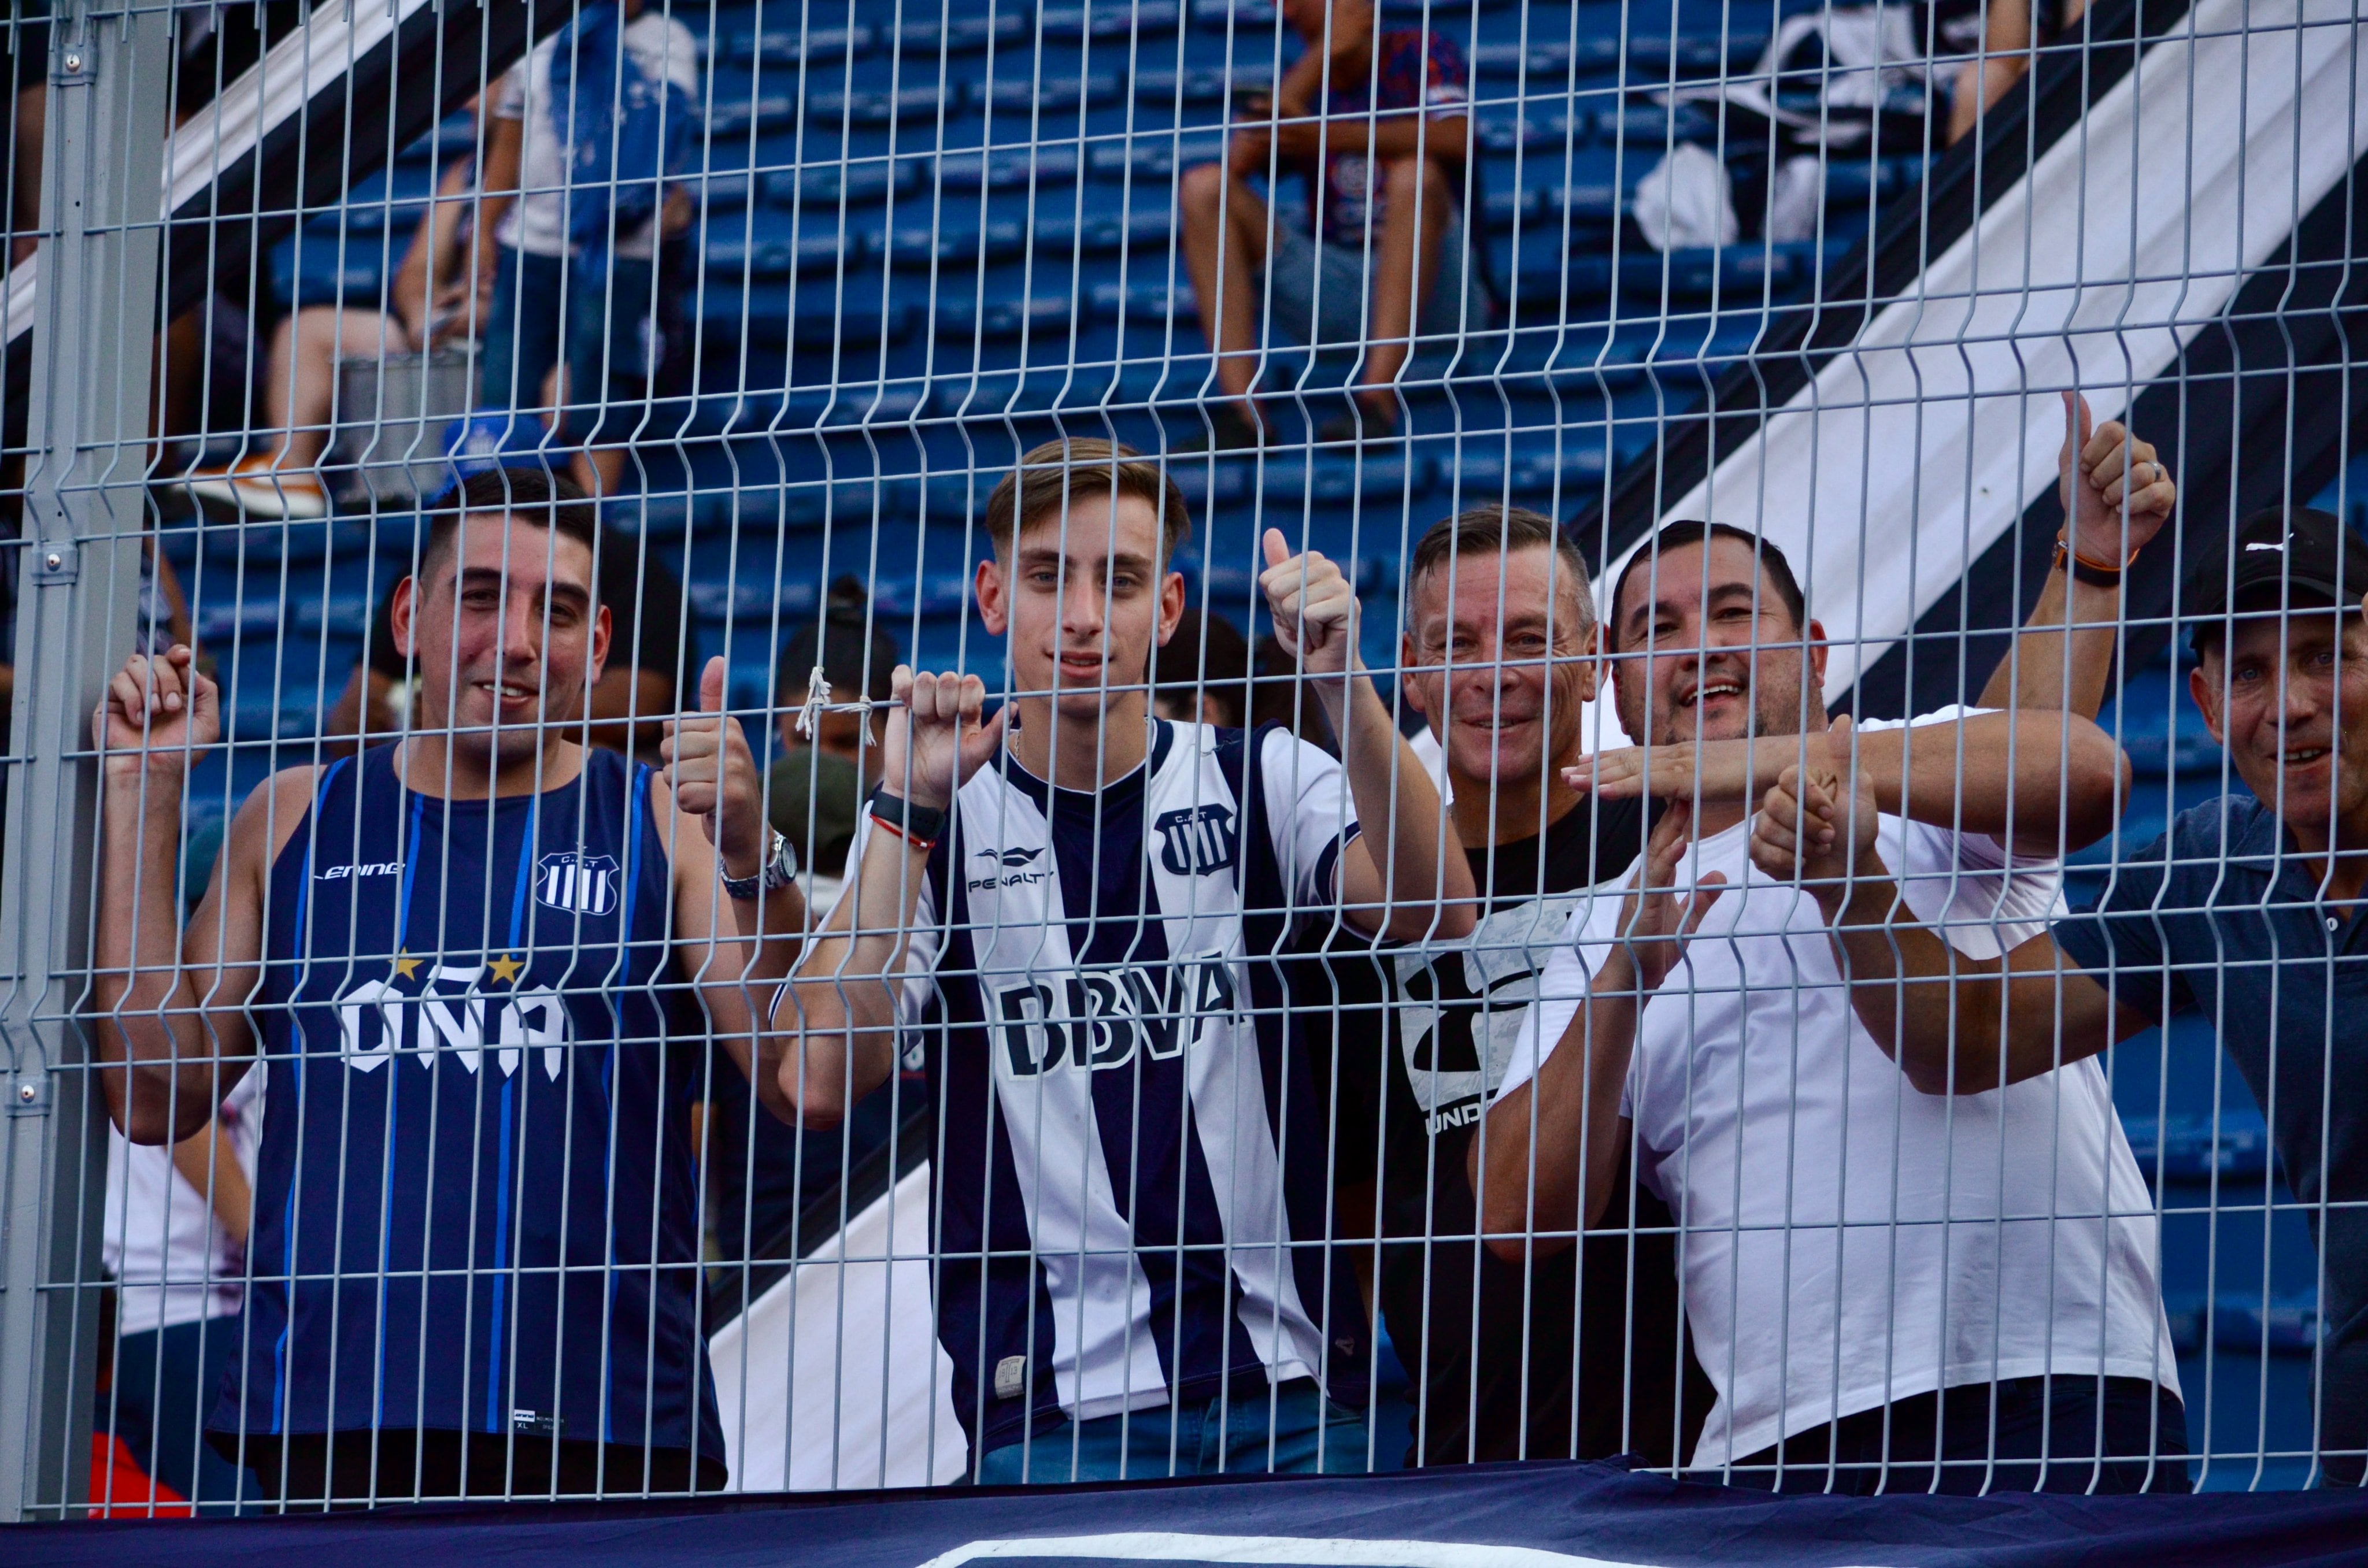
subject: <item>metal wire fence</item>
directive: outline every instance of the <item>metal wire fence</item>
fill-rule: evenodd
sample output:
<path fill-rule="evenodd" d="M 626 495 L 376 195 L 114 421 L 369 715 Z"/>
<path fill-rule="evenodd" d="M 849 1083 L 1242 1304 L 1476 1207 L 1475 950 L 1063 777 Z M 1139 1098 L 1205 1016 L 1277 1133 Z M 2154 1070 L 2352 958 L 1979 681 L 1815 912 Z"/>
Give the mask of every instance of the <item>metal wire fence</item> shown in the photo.
<path fill-rule="evenodd" d="M 1880 6 L 1366 0 L 161 3 L 18 0 L 0 422 L 14 656 L 0 937 L 8 1111 L 0 1238 L 0 1519 L 231 1514 L 353 1502 L 1038 1482 L 1611 1457 L 1729 1485 L 1823 1491 L 2175 1490 L 2356 1484 L 2368 1444 L 2368 1108 L 2361 1069 L 2364 551 L 2356 475 L 2361 27 L 2335 0 L 1933 0 Z"/>

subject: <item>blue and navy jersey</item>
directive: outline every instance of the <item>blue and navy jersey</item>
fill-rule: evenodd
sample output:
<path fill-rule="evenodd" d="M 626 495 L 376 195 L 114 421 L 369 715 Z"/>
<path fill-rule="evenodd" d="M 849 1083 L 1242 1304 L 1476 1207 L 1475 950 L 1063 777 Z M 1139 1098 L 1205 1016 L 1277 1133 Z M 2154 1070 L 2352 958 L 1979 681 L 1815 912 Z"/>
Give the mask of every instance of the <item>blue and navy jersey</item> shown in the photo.
<path fill-rule="evenodd" d="M 453 801 L 406 790 L 387 746 L 323 770 L 310 812 L 270 869 L 262 990 L 251 1006 L 269 1074 L 250 1245 L 245 1374 L 228 1379 L 210 1425 L 256 1434 L 302 1434 L 381 1427 L 507 1433 L 684 1449 L 721 1463 L 724 1453 L 699 1322 L 698 1187 L 687 1135 L 688 1107 L 707 1044 L 698 1002 L 669 963 L 670 869 L 645 767 L 592 750 L 576 781 L 533 796 Z"/>
<path fill-rule="evenodd" d="M 954 1367 L 953 1403 L 977 1453 L 1056 1425 L 1315 1378 L 1339 1402 L 1361 1404 L 1367 1379 L 1365 1312 L 1329 1220 L 1326 1086 L 1298 1048 L 1278 958 L 1306 922 L 1337 919 L 1338 856 L 1358 827 L 1339 764 L 1276 726 L 1251 733 L 1156 722 L 1145 766 L 1096 794 L 1052 788 L 1004 756 L 962 787 L 951 826 L 928 858 L 901 1012 L 908 1049 L 923 1055 L 939 1122 L 934 1176 L 939 1336 Z"/>

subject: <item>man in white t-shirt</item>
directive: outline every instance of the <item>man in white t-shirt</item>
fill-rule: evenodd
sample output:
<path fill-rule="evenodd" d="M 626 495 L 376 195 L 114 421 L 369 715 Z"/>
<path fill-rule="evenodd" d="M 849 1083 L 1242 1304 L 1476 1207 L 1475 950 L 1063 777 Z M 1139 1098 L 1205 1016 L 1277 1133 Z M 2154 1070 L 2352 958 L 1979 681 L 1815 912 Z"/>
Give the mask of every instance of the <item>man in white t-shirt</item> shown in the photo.
<path fill-rule="evenodd" d="M 484 337 L 479 402 L 484 409 L 550 409 L 559 437 L 576 447 L 576 480 L 596 494 L 618 489 L 623 470 L 622 442 L 633 433 L 679 311 L 659 270 L 660 240 L 686 228 L 692 211 L 687 191 L 633 177 L 629 149 L 637 139 L 622 123 L 638 110 L 674 145 L 686 134 L 699 93 L 699 46 L 685 25 L 638 0 L 604 0 L 578 7 L 575 20 L 530 51 L 495 86 L 477 233 L 475 276 Z M 583 138 L 597 138 L 612 154 L 593 173 L 581 155 Z M 547 397 L 545 382 L 556 367 L 562 383 Z"/>
<path fill-rule="evenodd" d="M 1756 795 L 1788 765 L 1850 746 L 1882 811 L 1881 846 L 1912 910 L 1967 954 L 1993 956 L 2040 929 L 2059 903 L 2059 856 L 2110 828 L 2122 757 L 2094 723 L 2065 712 L 1947 710 L 1907 726 L 1828 727 L 1821 692 L 1826 646 L 1779 550 L 1722 524 L 1670 523 L 1621 572 L 1605 632 L 1622 722 L 1691 777 L 1648 786 L 1671 800 L 1621 899 L 1597 899 L 1576 912 L 1471 1161 L 1492 1248 L 1509 1257 L 1553 1250 L 1601 1207 L 1621 1153 L 1676 1212 L 1686 1311 L 1698 1358 L 1719 1392 L 1692 1460 L 1743 1483 L 1809 1490 L 2185 1489 L 2184 1428 L 2173 1352 L 2158 1293 L 2154 1209 L 2093 1062 L 1978 1096 L 1924 1096 L 1858 1025 L 1815 898 L 1750 864 L 1748 835 Z"/>

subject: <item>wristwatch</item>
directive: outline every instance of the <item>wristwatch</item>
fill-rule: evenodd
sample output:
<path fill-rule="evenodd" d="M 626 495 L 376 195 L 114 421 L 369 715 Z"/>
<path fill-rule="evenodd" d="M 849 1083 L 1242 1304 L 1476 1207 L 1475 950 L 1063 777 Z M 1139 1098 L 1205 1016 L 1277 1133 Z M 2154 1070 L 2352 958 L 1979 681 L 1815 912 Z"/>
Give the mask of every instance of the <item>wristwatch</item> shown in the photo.
<path fill-rule="evenodd" d="M 751 901 L 764 893 L 787 887 L 794 881 L 800 869 L 794 846 L 778 829 L 772 831 L 771 855 L 760 871 L 745 878 L 724 876 L 721 879 L 724 892 L 734 900 Z"/>

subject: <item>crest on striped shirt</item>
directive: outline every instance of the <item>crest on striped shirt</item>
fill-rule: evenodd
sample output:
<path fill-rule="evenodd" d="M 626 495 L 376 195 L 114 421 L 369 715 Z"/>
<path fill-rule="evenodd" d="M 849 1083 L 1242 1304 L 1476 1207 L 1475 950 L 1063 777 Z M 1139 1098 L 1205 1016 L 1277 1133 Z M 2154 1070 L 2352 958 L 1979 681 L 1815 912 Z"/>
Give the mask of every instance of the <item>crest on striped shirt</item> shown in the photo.
<path fill-rule="evenodd" d="M 542 858 L 537 868 L 536 900 L 549 906 L 576 914 L 605 915 L 616 906 L 618 861 L 609 855 L 588 855 L 580 850 L 553 852 Z"/>

